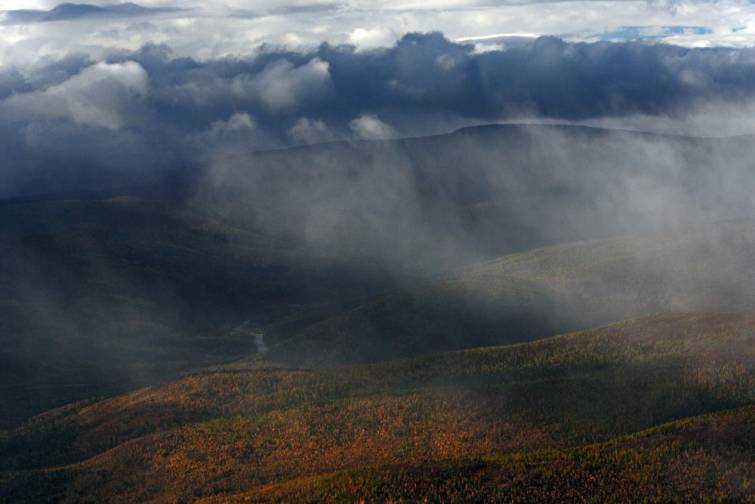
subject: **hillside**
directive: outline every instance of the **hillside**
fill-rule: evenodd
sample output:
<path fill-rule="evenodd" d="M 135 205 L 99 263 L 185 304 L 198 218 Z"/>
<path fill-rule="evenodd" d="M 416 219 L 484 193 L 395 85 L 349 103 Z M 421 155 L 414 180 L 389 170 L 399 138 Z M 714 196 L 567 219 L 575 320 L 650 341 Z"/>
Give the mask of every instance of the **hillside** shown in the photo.
<path fill-rule="evenodd" d="M 717 501 L 755 502 L 755 443 L 755 408 L 751 407 L 678 421 L 609 442 L 568 450 L 552 450 L 526 454 L 460 459 L 362 469 L 291 481 L 228 497 L 203 499 L 199 502 L 398 502 L 510 502 L 555 501 L 614 502 L 694 502 Z"/>
<path fill-rule="evenodd" d="M 398 269 L 437 273 L 490 258 L 554 244 L 696 225 L 755 215 L 748 182 L 752 176 L 749 162 L 755 155 L 751 137 L 719 138 L 683 137 L 574 126 L 522 125 L 488 125 L 427 137 L 380 141 L 338 142 L 244 155 L 219 157 L 197 176 L 196 200 L 226 217 L 334 253 L 358 256 Z"/>
<path fill-rule="evenodd" d="M 68 501 L 106 498 L 110 501 L 191 499 L 249 491 L 263 491 L 269 484 L 371 466 L 429 464 L 432 481 L 435 464 L 445 459 L 569 449 L 610 440 L 674 420 L 752 404 L 755 399 L 755 316 L 748 314 L 713 314 L 709 315 L 669 315 L 632 320 L 596 329 L 512 346 L 483 348 L 365 366 L 317 370 L 232 370 L 202 373 L 99 402 L 76 404 L 41 415 L 7 435 L 0 452 L 4 464 L 5 498 L 12 501 L 41 499 L 56 495 Z"/>
<path fill-rule="evenodd" d="M 477 346 L 524 341 L 632 317 L 670 311 L 728 311 L 753 309 L 753 221 L 726 219 L 753 217 L 752 195 L 746 183 L 753 144 L 748 138 L 711 139 L 654 135 L 580 127 L 507 125 L 469 128 L 438 136 L 385 141 L 335 142 L 298 148 L 219 157 L 207 165 L 167 169 L 144 178 L 139 170 L 113 177 L 104 172 L 88 177 L 75 165 L 53 171 L 61 188 L 75 188 L 77 181 L 100 190 L 0 200 L 0 426 L 11 426 L 31 415 L 68 402 L 115 393 L 250 356 L 259 348 L 271 348 L 264 360 L 252 357 L 255 366 L 321 366 L 399 358 Z M 29 180 L 29 187 L 44 192 L 46 185 Z"/>
<path fill-rule="evenodd" d="M 297 315 L 298 320 L 339 311 L 347 302 L 357 302 L 395 283 L 376 268 L 367 268 L 355 259 L 320 256 L 274 237 L 232 225 L 210 213 L 194 210 L 164 195 L 141 192 L 113 195 L 74 195 L 0 203 L 0 340 L 0 425 L 67 402 L 144 385 L 210 365 L 238 358 L 256 352 L 255 326 Z"/>
<path fill-rule="evenodd" d="M 738 311 L 755 309 L 755 221 L 731 221 L 680 230 L 566 244 L 507 256 L 466 268 L 414 288 L 395 291 L 354 309 L 308 327 L 295 337 L 273 346 L 263 362 L 281 362 L 288 365 L 319 366 L 347 362 L 376 361 L 437 351 L 521 341 L 624 319 L 672 311 Z"/>

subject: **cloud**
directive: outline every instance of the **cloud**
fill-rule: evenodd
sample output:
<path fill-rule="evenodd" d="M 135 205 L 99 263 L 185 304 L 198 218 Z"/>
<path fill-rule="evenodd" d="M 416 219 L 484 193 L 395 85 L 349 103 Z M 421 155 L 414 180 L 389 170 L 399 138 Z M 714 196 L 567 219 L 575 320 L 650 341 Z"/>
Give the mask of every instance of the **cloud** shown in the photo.
<path fill-rule="evenodd" d="M 215 135 L 222 136 L 252 130 L 256 127 L 254 121 L 248 113 L 238 112 L 231 115 L 227 121 L 216 121 L 211 126 L 211 130 Z"/>
<path fill-rule="evenodd" d="M 298 119 L 294 125 L 289 129 L 289 134 L 293 141 L 298 144 L 310 144 L 326 142 L 334 139 L 335 137 L 333 133 L 324 121 L 303 117 Z"/>
<path fill-rule="evenodd" d="M 580 122 L 704 135 L 755 133 L 755 122 L 742 112 L 731 122 L 732 112 L 755 109 L 755 49 L 683 48 L 659 44 L 593 42 L 570 43 L 554 37 L 495 39 L 500 48 L 489 47 L 483 52 L 473 43 L 456 43 L 439 33 L 410 33 L 389 48 L 362 50 L 353 46 L 324 44 L 301 51 L 269 45 L 243 55 L 204 59 L 182 57 L 166 44 L 148 44 L 134 51 L 76 52 L 60 57 L 50 54 L 29 65 L 0 67 L 0 147 L 6 160 L 2 168 L 17 174 L 21 171 L 8 165 L 23 166 L 30 181 L 54 159 L 87 168 L 101 162 L 124 170 L 123 163 L 91 155 L 93 128 L 116 153 L 130 145 L 134 159 L 154 158 L 157 164 L 198 165 L 217 155 L 244 155 L 256 150 L 350 138 L 377 139 L 442 133 L 468 125 L 493 122 L 520 121 Z M 66 142 L 64 150 L 54 142 Z M 20 182 L 9 187 L 29 186 Z M 163 152 L 158 162 L 155 151 Z"/>
<path fill-rule="evenodd" d="M 203 63 L 186 59 L 167 61 L 166 54 L 159 51 L 156 57 L 142 52 L 138 56 L 126 55 L 143 63 L 150 73 L 154 86 L 154 99 L 169 106 L 178 121 L 188 120 L 191 125 L 203 119 L 211 122 L 238 109 L 249 110 L 257 117 L 285 114 L 294 114 L 311 106 L 316 107 L 333 100 L 328 63 L 311 54 L 267 53 L 258 58 L 232 59 L 222 59 Z"/>
<path fill-rule="evenodd" d="M 54 22 L 35 22 L 28 24 L 8 24 L 9 13 L 0 13 L 0 64 L 26 65 L 47 54 L 62 57 L 67 53 L 87 52 L 98 59 L 113 51 L 133 51 L 146 44 L 170 44 L 177 56 L 206 60 L 232 56 L 242 56 L 266 44 L 299 51 L 312 48 L 323 42 L 333 45 L 352 44 L 360 51 L 391 46 L 407 32 L 441 31 L 453 40 L 474 40 L 484 52 L 500 35 L 557 36 L 570 42 L 627 39 L 668 43 L 689 47 L 717 46 L 750 47 L 755 33 L 755 4 L 739 0 L 658 2 L 634 2 L 619 0 L 476 2 L 461 0 L 429 0 L 425 2 L 398 3 L 389 1 L 344 0 L 340 2 L 293 0 L 261 0 L 249 11 L 249 3 L 239 0 L 183 0 L 177 10 L 171 0 L 142 0 L 135 16 L 114 11 L 128 10 L 111 1 L 93 7 L 109 14 L 105 15 L 86 15 Z M 55 2 L 48 0 L 6 0 L 0 4 L 9 11 L 33 11 L 33 18 L 56 10 Z"/>
<path fill-rule="evenodd" d="M 397 136 L 396 132 L 387 124 L 380 120 L 377 116 L 365 114 L 350 121 L 349 126 L 352 131 L 360 138 L 369 140 L 386 139 L 393 138 Z"/>
<path fill-rule="evenodd" d="M 38 117 L 65 118 L 77 124 L 113 129 L 117 129 L 124 125 L 135 111 L 134 106 L 145 97 L 148 91 L 148 77 L 143 68 L 136 62 L 114 63 L 98 63 L 88 67 L 80 73 L 61 83 L 33 93 L 17 94 L 3 102 L 1 106 L 13 116 L 31 118 Z"/>
<path fill-rule="evenodd" d="M 203 189 L 210 187 L 208 204 L 221 206 L 220 211 L 253 227 L 337 257 L 366 257 L 380 264 L 383 260 L 402 271 L 433 270 L 480 260 L 488 256 L 567 241 L 653 230 L 664 230 L 751 216 L 755 210 L 751 164 L 753 149 L 751 138 L 699 139 L 614 132 L 580 127 L 490 126 L 464 129 L 444 137 L 423 137 L 392 142 L 346 142 L 327 146 L 213 159 Z"/>
<path fill-rule="evenodd" d="M 310 50 L 294 51 L 270 45 L 245 56 L 201 60 L 177 56 L 167 45 L 147 45 L 138 50 L 110 53 L 98 61 L 95 54 L 73 53 L 57 60 L 51 56 L 30 68 L 7 66 L 0 73 L 0 97 L 7 97 L 1 106 L 36 116 L 68 117 L 77 123 L 117 128 L 135 116 L 130 109 L 143 107 L 150 119 L 186 132 L 201 131 L 237 112 L 247 112 L 261 129 L 286 140 L 309 141 L 330 136 L 326 130 L 373 136 L 421 134 L 433 123 L 454 125 L 535 117 L 568 120 L 644 115 L 682 118 L 703 103 L 739 103 L 755 98 L 755 49 L 693 49 L 637 43 L 570 43 L 551 37 L 503 44 L 503 48 L 480 52 L 473 43 L 455 43 L 438 33 L 406 35 L 391 48 L 360 51 L 353 47 L 324 44 Z"/>
<path fill-rule="evenodd" d="M 321 15 L 334 12 L 346 7 L 346 3 L 334 2 L 324 2 L 322 3 L 313 3 L 285 5 L 273 5 L 269 7 L 255 10 L 253 9 L 237 8 L 231 10 L 231 15 L 235 18 L 259 18 L 271 16 L 290 16 L 306 14 L 314 14 Z"/>
<path fill-rule="evenodd" d="M 112 19 L 154 15 L 164 13 L 176 12 L 180 9 L 170 8 L 150 8 L 131 3 L 122 3 L 110 5 L 102 5 L 66 3 L 62 3 L 49 10 L 23 9 L 5 10 L 1 19 L 3 24 L 25 24 L 88 19 Z"/>
<path fill-rule="evenodd" d="M 272 110 L 290 109 L 297 105 L 300 101 L 310 99 L 327 92 L 330 79 L 329 70 L 329 64 L 317 58 L 313 58 L 308 62 L 298 67 L 287 61 L 283 60 L 275 61 L 268 66 L 259 74 L 248 80 L 243 78 L 235 82 L 235 86 L 239 87 L 242 94 L 247 87 L 257 94 L 265 107 Z"/>
<path fill-rule="evenodd" d="M 395 33 L 390 29 L 386 27 L 380 27 L 368 28 L 358 27 L 349 34 L 347 39 L 348 43 L 362 49 L 388 46 L 397 38 Z"/>
<path fill-rule="evenodd" d="M 28 88 L 23 75 L 18 70 L 12 68 L 8 69 L 0 69 L 0 100 L 14 93 L 23 91 Z"/>

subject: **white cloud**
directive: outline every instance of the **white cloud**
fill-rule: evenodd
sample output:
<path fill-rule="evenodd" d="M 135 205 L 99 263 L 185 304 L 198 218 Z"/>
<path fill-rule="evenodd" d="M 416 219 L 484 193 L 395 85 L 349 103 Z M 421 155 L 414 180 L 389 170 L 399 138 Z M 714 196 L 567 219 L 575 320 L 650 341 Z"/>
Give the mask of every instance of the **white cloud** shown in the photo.
<path fill-rule="evenodd" d="M 302 117 L 290 128 L 289 135 L 296 143 L 305 144 L 311 144 L 329 141 L 334 139 L 334 135 L 326 124 L 320 120 L 315 120 L 304 117 Z"/>
<path fill-rule="evenodd" d="M 0 104 L 0 108 L 9 117 L 20 113 L 33 117 L 68 119 L 74 123 L 111 129 L 119 129 L 133 116 L 138 116 L 139 103 L 148 94 L 148 77 L 146 71 L 136 62 L 126 62 L 117 64 L 99 63 L 86 68 L 82 72 L 59 84 L 42 91 L 12 96 Z"/>
<path fill-rule="evenodd" d="M 368 28 L 359 27 L 350 32 L 346 41 L 350 44 L 355 46 L 360 49 L 365 49 L 390 45 L 402 35 L 396 33 L 388 27 L 382 27 Z"/>
<path fill-rule="evenodd" d="M 60 55 L 83 50 L 96 58 L 115 49 L 133 50 L 149 42 L 171 44 L 177 56 L 189 56 L 205 59 L 250 53 L 254 47 L 267 43 L 296 49 L 302 46 L 314 46 L 322 42 L 355 44 L 359 49 L 389 46 L 408 31 L 442 31 L 451 39 L 471 39 L 482 44 L 479 50 L 489 50 L 484 37 L 502 34 L 557 35 L 569 40 L 594 40 L 627 26 L 640 28 L 640 33 L 653 34 L 653 27 L 704 27 L 705 31 L 670 31 L 652 39 L 690 46 L 752 46 L 755 34 L 755 4 L 745 0 L 651 2 L 634 0 L 510 1 L 427 0 L 408 3 L 391 0 L 346 0 L 340 1 L 262 0 L 250 11 L 248 2 L 239 0 L 181 1 L 145 0 L 138 3 L 148 7 L 180 7 L 185 10 L 138 18 L 86 20 L 19 26 L 0 25 L 0 65 L 22 65 L 43 55 Z M 58 2 L 6 0 L 0 3 L 0 9 L 31 8 L 49 8 Z"/>
<path fill-rule="evenodd" d="M 330 79 L 329 66 L 327 62 L 315 58 L 303 65 L 298 67 L 287 61 L 279 61 L 270 65 L 260 74 L 244 82 L 239 80 L 236 84 L 242 86 L 249 85 L 259 96 L 262 103 L 270 110 L 278 110 L 291 108 L 307 98 L 318 95 L 326 91 Z"/>
<path fill-rule="evenodd" d="M 397 136 L 394 129 L 374 115 L 364 114 L 352 120 L 349 125 L 352 132 L 360 138 L 365 139 L 389 139 Z"/>
<path fill-rule="evenodd" d="M 316 57 L 305 63 L 297 66 L 285 59 L 277 59 L 258 71 L 243 72 L 231 77 L 219 75 L 206 75 L 163 89 L 161 99 L 181 105 L 202 108 L 222 105 L 230 100 L 247 108 L 261 106 L 270 112 L 285 113 L 295 108 L 327 95 L 332 87 L 329 70 L 329 64 Z"/>
<path fill-rule="evenodd" d="M 609 128 L 628 129 L 642 131 L 708 137 L 726 137 L 742 135 L 753 135 L 755 131 L 755 100 L 751 99 L 734 102 L 726 102 L 722 100 L 714 100 L 700 103 L 690 108 L 685 116 L 678 118 L 661 115 L 633 115 L 625 117 L 606 117 L 584 121 L 580 123 L 593 126 Z"/>
<path fill-rule="evenodd" d="M 249 114 L 244 112 L 236 112 L 231 115 L 228 120 L 222 121 L 217 121 L 212 124 L 210 129 L 212 134 L 218 136 L 247 132 L 255 128 L 255 122 Z"/>

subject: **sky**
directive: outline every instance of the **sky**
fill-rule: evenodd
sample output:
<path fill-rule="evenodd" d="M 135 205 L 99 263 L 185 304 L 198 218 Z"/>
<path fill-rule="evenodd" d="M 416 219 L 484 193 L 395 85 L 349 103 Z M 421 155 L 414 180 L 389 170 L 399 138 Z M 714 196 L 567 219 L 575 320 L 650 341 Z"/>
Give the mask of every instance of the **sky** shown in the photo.
<path fill-rule="evenodd" d="M 625 40 L 643 40 L 695 47 L 725 46 L 738 47 L 751 46 L 755 32 L 755 3 L 737 0 L 702 1 L 692 0 L 609 1 L 529 0 L 425 0 L 421 1 L 347 0 L 303 1 L 299 0 L 219 1 L 143 0 L 140 5 L 152 11 L 118 13 L 49 22 L 24 22 L 10 10 L 53 10 L 59 2 L 48 0 L 1 0 L 4 21 L 0 28 L 0 62 L 20 64 L 40 56 L 58 54 L 77 49 L 93 52 L 116 48 L 135 50 L 149 42 L 170 44 L 177 55 L 206 59 L 234 55 L 244 55 L 259 44 L 273 44 L 297 49 L 326 41 L 333 44 L 350 43 L 361 49 L 390 46 L 408 32 L 441 31 L 451 40 L 473 40 L 481 51 L 501 47 L 500 36 L 522 35 L 527 36 L 554 35 L 570 41 Z M 116 2 L 104 2 L 96 5 L 112 7 Z"/>

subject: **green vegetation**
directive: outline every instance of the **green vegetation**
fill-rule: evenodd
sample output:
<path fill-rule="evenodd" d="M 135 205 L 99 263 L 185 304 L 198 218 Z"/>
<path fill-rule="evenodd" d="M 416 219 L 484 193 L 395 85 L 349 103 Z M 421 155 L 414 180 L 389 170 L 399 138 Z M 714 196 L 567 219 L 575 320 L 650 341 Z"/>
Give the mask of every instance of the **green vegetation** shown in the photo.
<path fill-rule="evenodd" d="M 679 446 L 668 427 L 654 432 L 659 448 L 632 447 L 629 438 L 610 440 L 678 419 L 755 403 L 755 314 L 679 315 L 632 320 L 597 329 L 511 346 L 483 348 L 370 365 L 318 370 L 231 369 L 202 373 L 91 404 L 72 405 L 34 418 L 11 433 L 0 448 L 8 500 L 61 497 L 67 501 L 191 500 L 239 493 L 283 500 L 311 495 L 348 500 L 355 496 L 379 500 L 384 496 L 409 499 L 447 495 L 462 501 L 468 488 L 510 487 L 515 497 L 561 488 L 570 496 L 596 485 L 601 492 L 628 492 L 633 482 L 643 485 L 643 493 L 659 488 L 658 500 L 674 491 L 673 485 L 659 487 L 662 475 L 687 466 L 716 476 L 719 470 L 732 477 L 723 485 L 717 476 L 687 488 L 696 495 L 732 497 L 746 490 L 753 459 L 728 450 L 726 438 L 738 440 L 730 449 L 753 453 L 747 442 L 752 416 L 728 437 L 700 436 L 713 446 L 710 453 Z M 356 472 L 326 476 L 330 473 L 360 469 Z"/>

